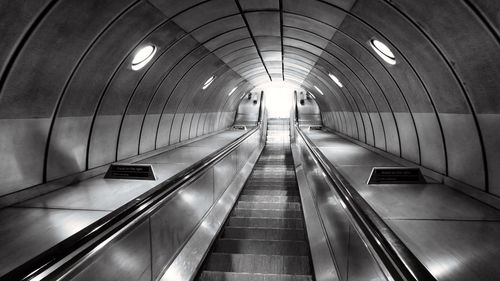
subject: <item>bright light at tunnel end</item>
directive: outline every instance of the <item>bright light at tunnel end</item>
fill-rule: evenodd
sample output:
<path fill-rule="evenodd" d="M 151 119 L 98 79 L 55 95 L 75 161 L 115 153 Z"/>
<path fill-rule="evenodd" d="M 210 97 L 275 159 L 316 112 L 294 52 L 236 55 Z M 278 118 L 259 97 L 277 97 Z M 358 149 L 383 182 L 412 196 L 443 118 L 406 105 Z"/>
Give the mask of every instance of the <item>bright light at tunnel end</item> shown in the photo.
<path fill-rule="evenodd" d="M 377 54 L 380 57 L 386 62 L 391 65 L 395 65 L 396 63 L 395 55 L 394 54 L 387 45 L 378 40 L 374 39 L 373 39 L 371 40 L 370 41 L 370 45 L 372 48 Z"/>
<path fill-rule="evenodd" d="M 135 54 L 133 59 L 131 65 L 132 70 L 136 71 L 141 69 L 149 63 L 154 56 L 157 50 L 157 48 L 153 45 L 146 45 L 138 50 Z"/>

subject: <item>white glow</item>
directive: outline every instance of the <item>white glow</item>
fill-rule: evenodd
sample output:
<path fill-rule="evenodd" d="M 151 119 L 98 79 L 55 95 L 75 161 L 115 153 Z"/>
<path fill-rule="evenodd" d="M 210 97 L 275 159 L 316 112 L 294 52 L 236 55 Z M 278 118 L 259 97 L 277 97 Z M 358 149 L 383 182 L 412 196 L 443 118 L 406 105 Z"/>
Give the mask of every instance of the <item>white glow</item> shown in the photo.
<path fill-rule="evenodd" d="M 238 87 L 235 87 L 229 92 L 228 96 L 230 96 L 236 91 Z"/>
<path fill-rule="evenodd" d="M 393 53 L 388 46 L 381 42 L 375 39 L 370 40 L 370 44 L 374 51 L 386 62 L 392 65 L 396 64 L 396 60 L 394 55 Z"/>
<path fill-rule="evenodd" d="M 158 49 L 154 46 L 152 45 L 148 45 L 143 47 L 137 51 L 132 61 L 131 69 L 136 71 L 142 68 L 149 63 L 154 56 L 157 50 Z"/>
<path fill-rule="evenodd" d="M 316 86 L 313 87 L 316 89 L 317 93 L 318 92 L 322 95 L 324 95 L 324 93 Z"/>
<path fill-rule="evenodd" d="M 204 84 L 202 88 L 203 90 L 207 89 L 214 80 L 215 80 L 215 76 L 211 76 Z"/>
<path fill-rule="evenodd" d="M 343 85 L 337 77 L 330 73 L 329 72 L 329 76 L 339 87 L 343 87 Z"/>
<path fill-rule="evenodd" d="M 299 92 L 304 90 L 292 84 L 287 82 L 279 81 L 272 82 L 266 83 L 251 91 L 255 93 L 260 93 L 260 91 L 264 91 L 265 101 L 265 106 L 268 112 L 268 117 L 273 118 L 285 118 L 290 117 L 291 112 L 294 98 L 293 96 L 295 91 Z"/>

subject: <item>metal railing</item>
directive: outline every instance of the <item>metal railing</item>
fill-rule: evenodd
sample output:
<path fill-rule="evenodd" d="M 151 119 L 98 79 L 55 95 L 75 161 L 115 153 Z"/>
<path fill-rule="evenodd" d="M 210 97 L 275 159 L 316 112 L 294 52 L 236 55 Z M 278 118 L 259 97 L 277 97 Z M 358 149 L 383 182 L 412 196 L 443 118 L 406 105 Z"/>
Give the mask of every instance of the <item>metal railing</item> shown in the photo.
<path fill-rule="evenodd" d="M 0 280 L 50 280 L 59 278 L 91 257 L 99 253 L 99 250 L 112 243 L 123 233 L 137 225 L 165 204 L 177 190 L 193 182 L 200 177 L 203 173 L 239 147 L 239 145 L 261 128 L 260 122 L 257 126 L 226 146 L 218 150 L 168 179 L 157 186 L 83 229 L 49 249 L 14 269 L 0 278 Z"/>
<path fill-rule="evenodd" d="M 329 161 L 315 145 L 310 140 L 299 127 L 295 124 L 296 130 L 308 149 L 322 168 L 333 187 L 353 219 L 356 225 L 366 238 L 366 242 L 370 248 L 374 250 L 382 265 L 394 280 L 407 280 L 418 281 L 437 280 L 428 270 L 406 246 L 388 226 L 382 219 L 369 205 L 364 199 L 351 185 L 332 165 Z"/>

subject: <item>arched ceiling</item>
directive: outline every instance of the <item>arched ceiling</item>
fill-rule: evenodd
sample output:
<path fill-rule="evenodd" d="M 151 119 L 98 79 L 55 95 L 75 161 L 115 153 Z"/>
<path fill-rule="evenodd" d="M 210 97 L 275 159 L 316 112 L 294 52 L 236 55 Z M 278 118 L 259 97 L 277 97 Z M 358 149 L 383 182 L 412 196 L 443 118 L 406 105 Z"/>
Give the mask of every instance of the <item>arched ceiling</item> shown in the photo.
<path fill-rule="evenodd" d="M 500 108 L 500 47 L 500 2 L 492 0 L 420 0 L 148 0 L 28 0 L 21 4 L 14 1 L 3 1 L 0 6 L 0 117 L 4 134 L 2 149 L 17 151 L 9 156 L 18 163 L 18 171 L 38 170 L 28 177 L 10 177 L 6 185 L 10 191 L 92 168 L 209 132 L 228 125 L 222 121 L 235 112 L 242 93 L 270 81 L 286 81 L 302 87 L 316 96 L 326 125 L 346 135 L 391 153 L 477 189 L 500 195 L 500 178 L 495 171 L 500 167 L 500 149 L 495 148 L 500 138 L 497 128 Z M 151 62 L 139 71 L 131 70 L 130 64 L 137 49 L 148 44 L 156 46 L 158 51 Z M 397 63 L 391 66 L 378 57 L 369 44 L 373 38 L 385 43 L 394 53 Z M 69 149 L 73 152 L 61 169 L 57 154 Z M 217 78 L 207 90 L 201 90 L 202 84 L 213 75 Z M 344 86 L 335 85 L 329 74 L 337 76 Z M 21 159 L 30 157 L 40 160 L 29 163 Z M 234 87 L 239 87 L 235 95 L 227 95 Z M 12 135 L 24 140 L 14 144 Z"/>

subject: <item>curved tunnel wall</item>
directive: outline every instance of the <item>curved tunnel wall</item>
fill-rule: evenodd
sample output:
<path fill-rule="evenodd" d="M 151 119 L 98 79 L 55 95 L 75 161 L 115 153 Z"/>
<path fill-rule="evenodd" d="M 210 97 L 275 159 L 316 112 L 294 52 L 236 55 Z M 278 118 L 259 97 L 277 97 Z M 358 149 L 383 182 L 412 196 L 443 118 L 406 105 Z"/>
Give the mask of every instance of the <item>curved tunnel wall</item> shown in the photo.
<path fill-rule="evenodd" d="M 500 197 L 500 155 L 498 130 L 500 105 L 500 47 L 499 1 L 447 0 L 442 1 L 378 0 L 191 0 L 187 1 L 165 0 L 136 1 L 96 0 L 31 0 L 18 5 L 15 1 L 0 3 L 1 32 L 0 53 L 0 144 L 2 159 L 0 163 L 1 195 L 152 150 L 226 127 L 233 122 L 241 94 L 265 82 L 283 80 L 297 84 L 315 94 L 325 125 L 339 132 L 483 191 Z M 139 71 L 131 71 L 130 65 L 135 49 L 147 43 L 156 44 L 158 51 L 151 64 Z M 374 38 L 386 43 L 395 54 L 397 63 L 389 66 L 374 53 L 368 43 Z M 212 75 L 216 75 L 216 81 L 204 92 L 200 87 Z M 344 83 L 341 89 L 329 77 L 330 72 Z M 238 92 L 228 97 L 228 92 L 237 85 Z"/>

